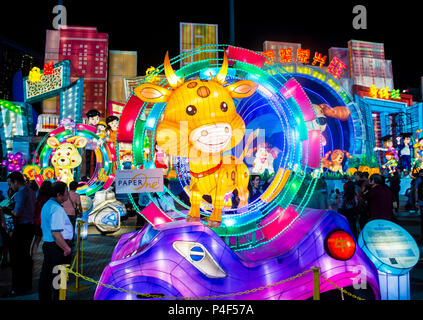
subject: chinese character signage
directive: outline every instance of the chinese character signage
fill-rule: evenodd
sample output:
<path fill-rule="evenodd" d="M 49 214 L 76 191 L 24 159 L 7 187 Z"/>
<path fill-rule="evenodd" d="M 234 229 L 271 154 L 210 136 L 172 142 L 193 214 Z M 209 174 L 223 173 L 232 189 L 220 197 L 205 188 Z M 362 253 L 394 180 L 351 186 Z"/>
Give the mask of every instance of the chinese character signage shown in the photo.
<path fill-rule="evenodd" d="M 322 58 L 322 54 L 317 52 L 316 51 L 314 56 L 312 65 L 317 65 L 315 64 L 319 63 L 319 67 L 322 68 L 326 60 L 327 56 L 323 56 Z"/>
<path fill-rule="evenodd" d="M 322 70 L 326 62 L 327 56 L 315 51 L 314 56 L 310 56 L 310 50 L 308 49 L 297 48 L 296 52 L 292 52 L 292 48 L 282 48 L 278 50 L 279 63 L 293 63 L 293 55 L 295 55 L 297 62 L 305 64 L 310 64 L 314 66 L 319 66 Z M 325 70 L 337 79 L 341 77 L 347 67 L 341 60 L 336 57 L 334 57 L 329 63 Z M 261 53 L 267 57 L 266 64 L 272 65 L 275 61 L 275 50 L 269 50 Z"/>
<path fill-rule="evenodd" d="M 288 48 L 284 49 L 280 49 L 279 52 L 280 62 L 283 63 L 292 63 L 292 52 L 291 48 Z"/>
<path fill-rule="evenodd" d="M 368 95 L 372 98 L 384 99 L 388 99 L 397 100 L 401 99 L 399 91 L 399 89 L 395 90 L 393 90 L 390 92 L 388 91 L 388 87 L 378 88 L 373 84 L 369 89 Z"/>
<path fill-rule="evenodd" d="M 333 58 L 329 65 L 327 69 L 327 72 L 333 75 L 335 78 L 340 79 L 340 77 L 342 74 L 344 70 L 342 69 L 346 69 L 346 65 L 336 57 L 333 57 Z"/>
<path fill-rule="evenodd" d="M 297 61 L 303 63 L 309 63 L 310 51 L 309 49 L 304 49 L 298 48 L 297 51 Z"/>

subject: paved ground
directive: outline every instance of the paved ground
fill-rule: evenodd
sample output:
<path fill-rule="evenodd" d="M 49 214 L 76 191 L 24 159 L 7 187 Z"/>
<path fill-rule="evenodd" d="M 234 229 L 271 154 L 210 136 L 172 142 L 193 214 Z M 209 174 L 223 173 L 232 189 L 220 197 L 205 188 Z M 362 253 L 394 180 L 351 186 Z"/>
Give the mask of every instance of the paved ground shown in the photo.
<path fill-rule="evenodd" d="M 124 233 L 136 230 L 132 227 L 124 227 L 116 234 L 109 236 L 102 235 L 93 227 L 89 227 L 89 234 L 87 240 L 84 240 L 83 269 L 83 275 L 98 281 L 104 268 L 109 263 L 114 248 L 120 237 Z M 10 288 L 11 271 L 10 267 L 0 270 L 0 301 L 17 300 L 38 300 L 38 296 L 37 291 L 39 275 L 41 268 L 42 259 L 41 244 L 39 251 L 34 260 L 34 270 L 33 289 L 32 293 L 27 295 L 10 299 L 1 298 Z M 402 226 L 418 241 L 420 240 L 420 217 L 415 213 L 406 212 L 402 210 L 397 216 L 397 222 Z M 423 300 L 423 261 L 421 260 L 410 273 L 411 291 L 411 300 Z M 92 300 L 95 290 L 96 285 L 84 280 L 80 284 L 88 287 L 88 289 L 77 293 L 67 290 L 67 300 Z M 129 218 L 124 224 L 130 226 L 134 226 L 136 222 L 136 218 Z M 74 285 L 74 277 L 70 275 L 69 286 Z M 422 257 L 422 246 L 420 249 Z"/>

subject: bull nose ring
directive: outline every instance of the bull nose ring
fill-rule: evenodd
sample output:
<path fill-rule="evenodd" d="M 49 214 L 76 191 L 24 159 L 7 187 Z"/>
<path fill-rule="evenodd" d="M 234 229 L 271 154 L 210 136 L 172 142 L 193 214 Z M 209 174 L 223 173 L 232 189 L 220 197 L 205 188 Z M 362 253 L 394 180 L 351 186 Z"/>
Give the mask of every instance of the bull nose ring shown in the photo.
<path fill-rule="evenodd" d="M 207 130 L 203 130 L 201 133 L 202 136 L 207 136 L 208 134 Z"/>

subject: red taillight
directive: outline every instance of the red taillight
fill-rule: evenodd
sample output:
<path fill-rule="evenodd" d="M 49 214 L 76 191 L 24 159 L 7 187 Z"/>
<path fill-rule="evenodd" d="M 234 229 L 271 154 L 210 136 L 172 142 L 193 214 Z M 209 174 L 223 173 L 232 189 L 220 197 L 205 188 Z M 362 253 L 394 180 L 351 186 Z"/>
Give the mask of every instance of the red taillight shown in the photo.
<path fill-rule="evenodd" d="M 339 260 L 348 260 L 355 254 L 356 244 L 352 236 L 347 232 L 343 230 L 335 230 L 328 234 L 325 241 L 325 248 L 328 254 L 333 258 Z"/>

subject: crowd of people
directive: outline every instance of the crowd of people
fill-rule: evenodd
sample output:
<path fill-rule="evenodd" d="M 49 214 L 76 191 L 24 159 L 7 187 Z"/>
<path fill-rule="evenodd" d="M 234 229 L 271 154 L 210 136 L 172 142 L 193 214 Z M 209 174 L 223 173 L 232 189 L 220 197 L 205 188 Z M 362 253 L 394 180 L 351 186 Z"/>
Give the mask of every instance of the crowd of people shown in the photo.
<path fill-rule="evenodd" d="M 369 177 L 368 172 L 357 172 L 343 184 L 343 190 L 336 189 L 331 191 L 329 198 L 329 208 L 342 214 L 347 218 L 353 235 L 357 237 L 366 223 L 372 220 L 381 219 L 396 221 L 396 215 L 399 211 L 400 207 L 401 176 L 398 171 L 395 172 L 387 178 L 379 174 L 374 174 Z M 423 169 L 416 178 L 411 180 L 410 186 L 404 193 L 408 198 L 407 203 L 404 208 L 406 211 L 415 212 L 420 209 L 420 218 L 423 205 Z M 421 226 L 422 236 L 423 234 L 423 220 L 422 218 Z M 420 241 L 423 245 L 423 235 Z"/>
<path fill-rule="evenodd" d="M 19 172 L 15 171 L 9 174 L 7 179 L 9 187 L 7 200 L 4 206 L 0 207 L 0 256 L 2 269 L 11 266 L 12 276 L 12 285 L 10 291 L 3 297 L 14 297 L 32 292 L 33 264 L 35 256 L 38 252 L 41 241 L 43 241 L 42 250 L 44 258 L 38 288 L 40 300 L 58 300 L 58 289 L 52 287 L 52 270 L 55 265 L 69 263 L 74 240 L 74 232 L 76 219 L 82 213 L 81 200 L 79 194 L 75 192 L 79 184 L 74 181 L 68 186 L 61 181 L 56 182 L 44 181 L 39 188 L 35 181 L 29 181 Z"/>
<path fill-rule="evenodd" d="M 62 182 L 56 182 L 44 181 L 38 189 L 38 184 L 26 180 L 20 172 L 13 172 L 7 177 L 9 188 L 6 203 L 4 199 L 0 208 L 0 250 L 1 268 L 11 267 L 12 273 L 12 287 L 6 296 L 11 297 L 26 294 L 32 291 L 33 261 L 41 242 L 44 259 L 40 275 L 38 291 L 40 300 L 53 300 L 58 298 L 58 289 L 52 287 L 54 265 L 70 263 L 71 259 L 76 219 L 82 212 L 81 199 L 76 191 L 78 184 L 75 180 L 68 186 Z M 399 213 L 399 200 L 401 177 L 397 171 L 387 179 L 379 174 L 370 175 L 366 172 L 356 172 L 343 185 L 343 190 L 336 189 L 332 191 L 325 201 L 325 206 L 345 216 L 349 223 L 353 235 L 356 239 L 367 221 L 378 219 L 395 220 L 394 211 Z M 413 212 L 420 211 L 421 223 L 421 231 L 423 235 L 423 170 L 411 181 L 410 186 L 404 193 L 408 199 L 404 209 Z M 262 195 L 272 180 L 262 181 L 258 175 L 254 175 L 250 178 L 248 203 L 252 202 Z M 175 204 L 172 198 L 157 199 L 160 207 L 167 212 L 175 210 Z M 239 197 L 235 191 L 232 198 L 234 208 L 238 207 Z M 321 192 L 326 183 L 321 183 L 321 188 L 317 188 L 317 192 Z M 169 181 L 165 181 L 165 185 L 169 188 Z M 423 243 L 423 237 L 419 241 Z"/>

